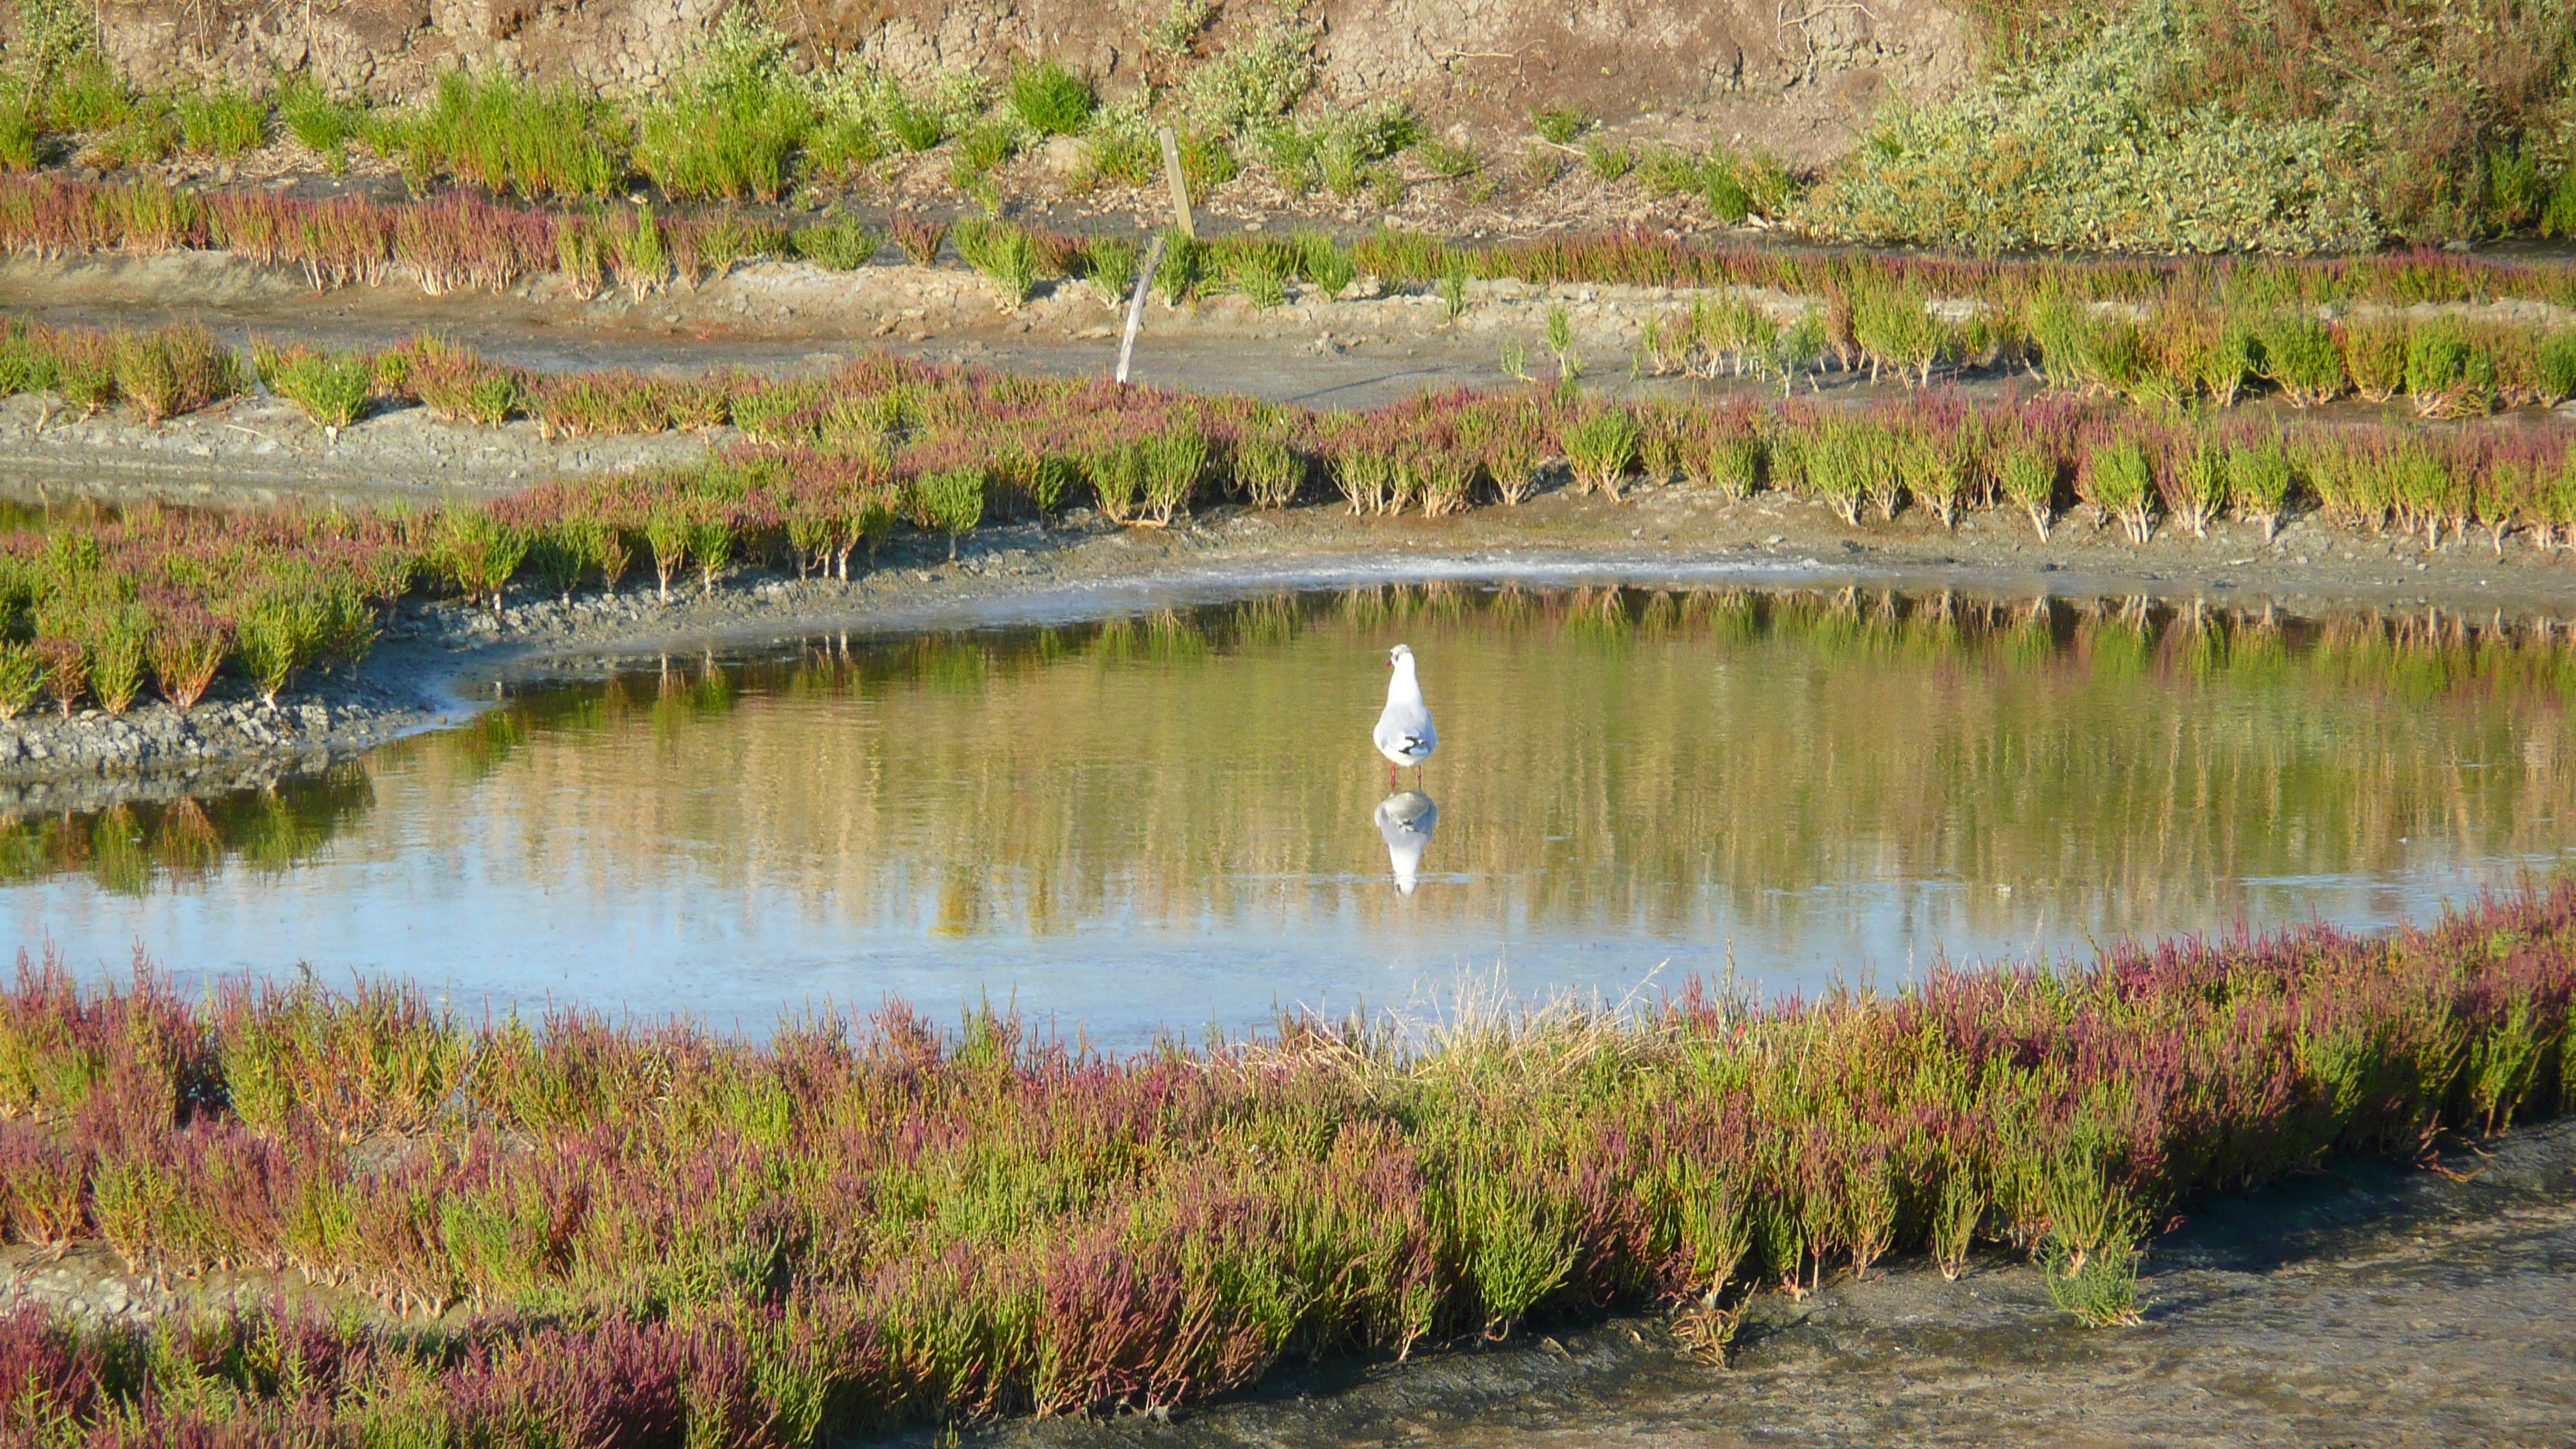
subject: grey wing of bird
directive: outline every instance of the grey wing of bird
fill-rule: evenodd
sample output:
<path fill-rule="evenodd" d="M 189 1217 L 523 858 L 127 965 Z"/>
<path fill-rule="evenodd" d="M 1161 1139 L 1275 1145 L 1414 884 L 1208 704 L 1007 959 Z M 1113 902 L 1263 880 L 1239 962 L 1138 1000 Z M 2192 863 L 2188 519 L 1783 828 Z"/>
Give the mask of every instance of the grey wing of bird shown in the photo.
<path fill-rule="evenodd" d="M 1375 732 L 1375 741 L 1382 750 L 1412 755 L 1428 755 L 1436 745 L 1437 737 L 1428 709 L 1422 706 L 1406 707 L 1390 705 L 1382 715 Z"/>

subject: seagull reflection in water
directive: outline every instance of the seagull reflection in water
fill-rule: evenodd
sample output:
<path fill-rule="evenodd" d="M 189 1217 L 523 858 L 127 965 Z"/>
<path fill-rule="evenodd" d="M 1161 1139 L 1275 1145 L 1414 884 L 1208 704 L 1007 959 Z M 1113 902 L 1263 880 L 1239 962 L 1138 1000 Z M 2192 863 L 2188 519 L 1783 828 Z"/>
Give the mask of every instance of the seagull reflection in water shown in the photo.
<path fill-rule="evenodd" d="M 1401 894 L 1410 896 L 1416 888 L 1421 859 L 1436 826 L 1438 815 L 1436 804 L 1418 788 L 1390 795 L 1377 806 L 1373 818 L 1386 844 L 1393 877 Z"/>

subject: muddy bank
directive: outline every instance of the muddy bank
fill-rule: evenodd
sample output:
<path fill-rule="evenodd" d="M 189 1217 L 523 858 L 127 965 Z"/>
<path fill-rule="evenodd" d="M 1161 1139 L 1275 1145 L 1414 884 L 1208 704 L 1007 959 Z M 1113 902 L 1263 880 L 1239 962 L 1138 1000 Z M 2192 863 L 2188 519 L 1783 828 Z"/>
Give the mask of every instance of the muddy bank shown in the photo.
<path fill-rule="evenodd" d="M 120 717 L 85 708 L 68 717 L 26 716 L 0 725 L 0 814 L 94 808 L 125 799 L 219 792 L 270 783 L 281 770 L 308 772 L 436 721 L 437 703 L 367 679 L 333 680 L 299 690 L 274 705 L 251 699 L 207 700 L 184 712 L 163 702 L 135 708 Z"/>
<path fill-rule="evenodd" d="M 0 398 L 0 496 L 37 507 L 78 498 L 112 505 L 147 498 L 184 506 L 242 508 L 296 501 L 318 505 L 433 504 L 450 495 L 485 496 L 567 473 L 616 472 L 686 461 L 733 438 L 732 430 L 587 438 L 546 438 L 537 423 L 522 420 L 496 428 L 442 422 L 426 407 L 389 408 L 335 433 L 316 427 L 296 406 L 268 396 L 241 397 L 155 425 L 139 424 L 117 411 L 84 417 L 47 397 Z"/>
<path fill-rule="evenodd" d="M 1917 1262 L 1864 1281 L 1837 1279 L 1803 1302 L 1766 1294 L 1732 1368 L 1714 1368 L 1680 1351 L 1656 1319 L 1629 1319 L 1401 1365 L 1283 1369 L 1242 1400 L 1168 1416 L 1006 1425 L 974 1440 L 994 1448 L 1114 1446 L 1557 1445 L 2186 1444 L 2221 1445 L 2566 1445 L 2576 1414 L 2576 1332 L 2565 1312 L 2576 1273 L 2576 1123 L 2559 1121 L 2446 1154 L 2441 1175 L 2374 1161 L 2343 1161 L 2275 1190 L 2207 1203 L 2151 1246 L 2140 1288 L 2146 1322 L 2132 1329 L 2084 1330 L 2050 1307 L 2036 1268 L 1989 1256 L 1954 1285 Z"/>
<path fill-rule="evenodd" d="M 177 252 L 154 257 L 0 258 L 0 303 L 32 320 L 103 327 L 193 321 L 244 347 L 255 338 L 380 349 L 426 331 L 469 345 L 493 360 L 544 371 L 620 366 L 695 371 L 735 365 L 770 372 L 824 366 L 861 348 L 1043 374 L 1108 376 L 1115 366 L 1125 306 L 1084 281 L 1054 279 L 1022 306 L 1005 308 L 988 280 L 964 268 L 877 264 L 842 273 L 799 262 L 748 262 L 715 279 L 636 297 L 622 290 L 584 297 L 548 273 L 501 295 L 428 295 L 406 280 L 315 295 L 297 275 L 212 252 Z M 1614 382 L 1647 319 L 1687 312 L 1693 293 L 1664 288 L 1471 283 L 1467 310 L 1452 318 L 1433 288 L 1358 281 L 1338 297 L 1292 282 L 1283 305 L 1261 309 L 1230 293 L 1175 306 L 1159 296 L 1148 305 L 1131 375 L 1136 381 L 1203 392 L 1230 391 L 1324 407 L 1374 407 L 1432 389 L 1502 385 L 1505 344 L 1542 358 L 1548 311 L 1563 308 L 1583 354 Z M 1744 290 L 1788 315 L 1804 307 L 1796 298 Z"/>

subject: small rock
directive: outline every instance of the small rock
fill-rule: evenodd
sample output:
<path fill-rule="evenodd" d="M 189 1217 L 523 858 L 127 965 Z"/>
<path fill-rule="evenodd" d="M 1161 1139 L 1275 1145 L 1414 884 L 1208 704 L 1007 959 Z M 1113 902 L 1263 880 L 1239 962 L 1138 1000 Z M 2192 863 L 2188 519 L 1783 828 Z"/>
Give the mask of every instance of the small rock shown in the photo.
<path fill-rule="evenodd" d="M 1082 169 L 1084 162 L 1084 151 L 1080 142 L 1069 135 L 1050 138 L 1040 149 L 1039 158 L 1042 167 L 1049 176 L 1060 178 L 1072 177 Z"/>

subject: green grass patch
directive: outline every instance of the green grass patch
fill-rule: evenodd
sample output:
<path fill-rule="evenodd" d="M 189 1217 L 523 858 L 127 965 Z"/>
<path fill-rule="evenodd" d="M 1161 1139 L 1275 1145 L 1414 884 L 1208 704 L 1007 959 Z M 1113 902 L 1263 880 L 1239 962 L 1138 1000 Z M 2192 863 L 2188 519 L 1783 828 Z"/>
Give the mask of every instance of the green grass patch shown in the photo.
<path fill-rule="evenodd" d="M 1533 129 L 1545 140 L 1559 146 L 1568 145 L 1592 124 L 1592 118 L 1582 110 L 1567 108 L 1555 108 L 1535 112 L 1532 116 Z"/>
<path fill-rule="evenodd" d="M 1016 72 L 1010 79 L 1007 92 L 1012 111 L 1023 125 L 1041 136 L 1075 135 L 1086 129 L 1097 102 L 1090 80 L 1049 59 Z"/>
<path fill-rule="evenodd" d="M 182 147 L 188 151 L 222 157 L 235 157 L 260 147 L 266 141 L 266 129 L 271 107 L 267 96 L 222 88 L 181 94 L 175 106 Z"/>
<path fill-rule="evenodd" d="M 604 196 L 621 176 L 630 139 L 626 120 L 617 108 L 568 86 L 545 88 L 507 76 L 478 79 L 452 71 L 441 76 L 434 101 L 421 112 L 371 115 L 359 138 L 380 153 L 397 158 L 416 177 L 454 176 L 492 190 L 531 198 Z"/>

